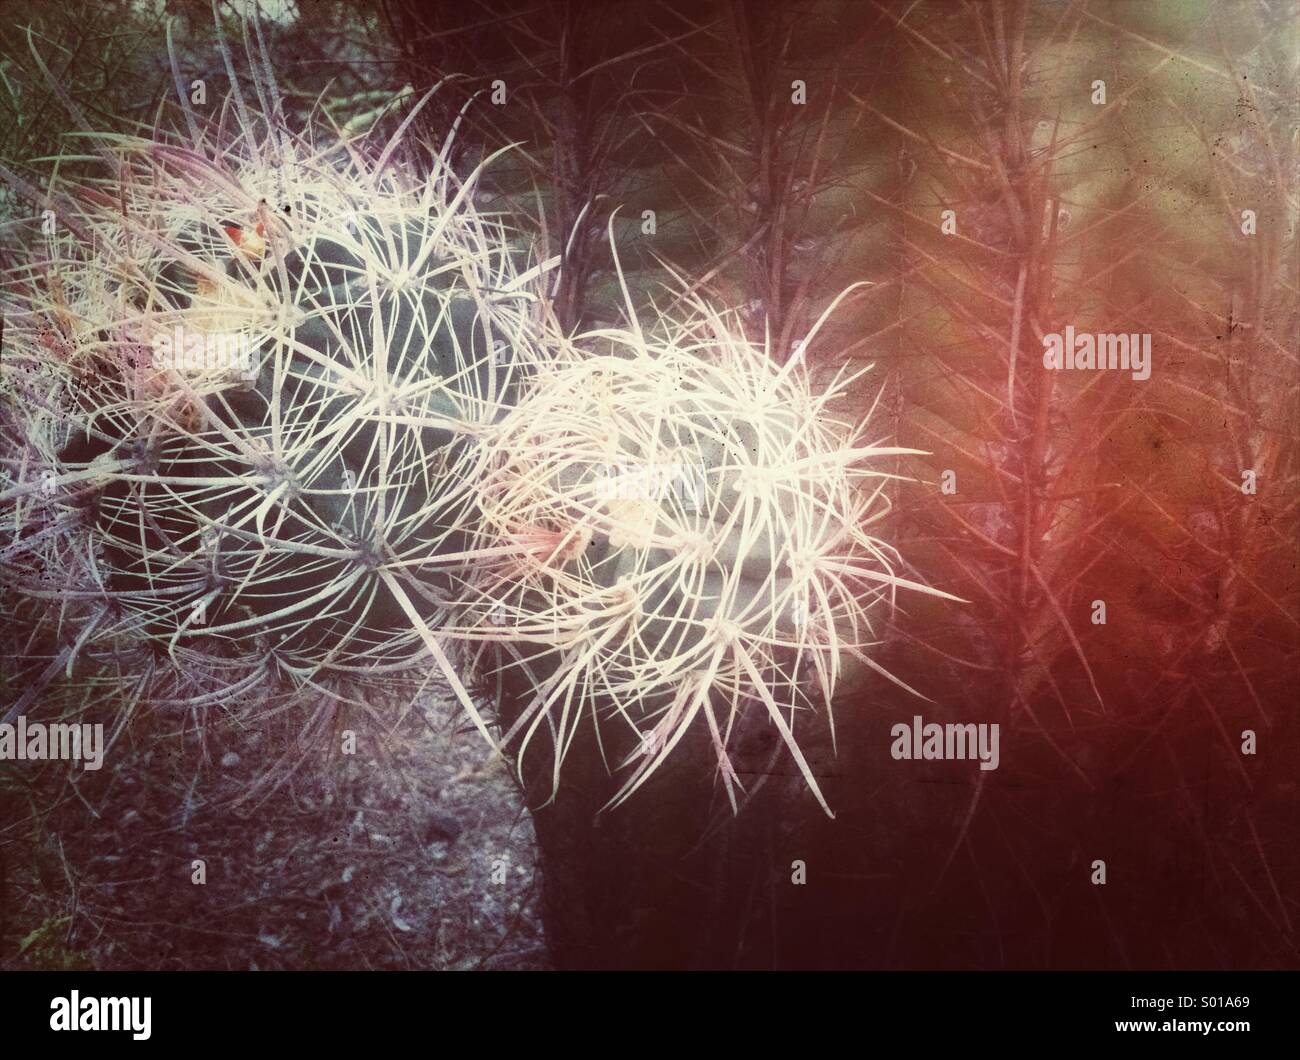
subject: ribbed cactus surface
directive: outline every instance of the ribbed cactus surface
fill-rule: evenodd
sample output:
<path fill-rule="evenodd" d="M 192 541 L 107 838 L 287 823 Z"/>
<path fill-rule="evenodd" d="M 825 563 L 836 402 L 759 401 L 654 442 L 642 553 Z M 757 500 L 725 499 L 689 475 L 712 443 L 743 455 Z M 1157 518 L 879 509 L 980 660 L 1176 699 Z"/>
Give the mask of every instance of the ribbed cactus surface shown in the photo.
<path fill-rule="evenodd" d="M 224 671 L 258 669 L 308 677 L 322 668 L 365 672 L 399 665 L 425 650 L 393 593 L 396 584 L 432 622 L 440 612 L 474 514 L 470 469 L 478 458 L 477 435 L 513 397 L 521 364 L 531 358 L 536 302 L 516 270 L 518 246 L 500 224 L 475 212 L 470 191 L 443 168 L 423 183 L 404 178 L 388 162 L 268 136 L 215 151 L 146 141 L 104 140 L 105 177 L 61 195 L 26 270 L 10 285 L 20 309 L 9 316 L 10 353 L 26 365 L 21 406 L 32 460 L 24 479 L 7 492 L 17 536 L 50 527 L 45 564 L 63 568 L 55 588 L 106 610 L 101 628 L 145 638 L 176 660 Z"/>

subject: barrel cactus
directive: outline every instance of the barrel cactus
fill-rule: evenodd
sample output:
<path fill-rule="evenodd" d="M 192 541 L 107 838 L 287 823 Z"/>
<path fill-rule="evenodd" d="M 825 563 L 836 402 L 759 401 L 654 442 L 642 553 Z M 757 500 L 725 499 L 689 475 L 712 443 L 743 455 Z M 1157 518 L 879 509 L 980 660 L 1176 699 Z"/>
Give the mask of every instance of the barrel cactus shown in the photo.
<path fill-rule="evenodd" d="M 459 620 L 448 627 L 449 634 L 502 646 L 506 668 L 527 672 L 534 694 L 503 737 L 521 760 L 539 733 L 552 734 L 554 786 L 575 731 L 591 716 L 632 736 L 627 779 L 610 804 L 627 799 L 662 765 L 693 724 L 707 725 L 722 783 L 734 810 L 740 781 L 727 753 L 740 713 L 752 707 L 769 718 L 823 809 L 830 812 L 799 744 L 800 718 L 819 707 L 828 713 L 844 659 L 853 659 L 890 677 L 870 656 L 879 636 L 871 614 L 900 588 L 947 596 L 898 574 L 903 562 L 894 548 L 868 532 L 890 507 L 882 488 L 889 458 L 914 451 L 867 440 L 867 425 L 836 419 L 835 408 L 849 381 L 843 371 L 827 385 L 815 385 L 799 351 L 782 367 L 765 348 L 746 339 L 738 317 L 718 313 L 697 299 L 688 314 L 663 314 L 647 332 L 637 322 L 580 336 L 539 367 L 527 393 L 490 433 L 487 474 L 478 480 L 480 562 L 461 596 Z"/>
<path fill-rule="evenodd" d="M 480 458 L 477 436 L 506 407 L 534 353 L 538 311 L 515 234 L 474 206 L 474 174 L 461 181 L 439 157 L 424 181 L 393 163 L 401 133 L 381 152 L 366 152 L 337 137 L 289 136 L 275 120 L 251 117 L 241 101 L 238 135 L 195 133 L 193 143 L 101 136 L 100 175 L 71 186 L 55 186 L 23 264 L 6 277 L 7 353 L 17 384 L 11 410 L 23 447 L 18 473 L 2 493 L 10 540 L 4 569 L 9 583 L 76 610 L 90 640 L 115 637 L 153 646 L 157 656 L 218 688 L 249 688 L 272 676 L 306 683 L 322 673 L 375 674 L 402 668 L 426 653 L 473 525 L 472 469 Z"/>

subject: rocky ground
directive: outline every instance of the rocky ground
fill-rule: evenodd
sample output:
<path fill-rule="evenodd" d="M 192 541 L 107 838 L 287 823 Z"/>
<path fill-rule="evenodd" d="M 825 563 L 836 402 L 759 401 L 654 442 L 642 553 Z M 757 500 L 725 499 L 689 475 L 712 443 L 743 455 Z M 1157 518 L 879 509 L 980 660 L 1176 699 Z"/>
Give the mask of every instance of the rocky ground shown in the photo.
<path fill-rule="evenodd" d="M 284 715 L 196 730 L 181 720 L 172 733 L 135 734 L 135 723 L 112 749 L 100 773 L 31 773 L 32 763 L 4 763 L 0 787 L 0 967 L 132 969 L 541 969 L 549 965 L 538 913 L 540 884 L 532 825 L 507 769 L 447 697 L 423 692 L 395 709 L 338 712 L 307 755 L 294 749 Z M 355 733 L 354 753 L 347 753 L 346 730 Z"/>

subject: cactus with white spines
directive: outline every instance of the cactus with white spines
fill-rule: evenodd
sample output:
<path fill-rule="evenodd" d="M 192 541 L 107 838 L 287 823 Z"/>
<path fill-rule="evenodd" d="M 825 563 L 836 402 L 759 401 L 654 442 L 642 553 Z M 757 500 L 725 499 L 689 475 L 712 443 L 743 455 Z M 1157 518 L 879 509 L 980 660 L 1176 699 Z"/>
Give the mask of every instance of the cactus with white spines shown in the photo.
<path fill-rule="evenodd" d="M 632 312 L 629 328 L 599 330 L 579 337 L 539 367 L 525 396 L 490 433 L 487 474 L 479 481 L 480 562 L 461 596 L 460 615 L 448 634 L 503 646 L 507 669 L 528 673 L 534 692 L 502 740 L 521 760 L 538 734 L 550 733 L 556 788 L 574 731 L 590 719 L 622 729 L 627 779 L 610 804 L 628 798 L 664 763 L 693 724 L 707 728 L 724 788 L 734 808 L 742 785 L 728 754 L 742 711 L 757 710 L 771 721 L 822 807 L 830 812 L 799 744 L 811 711 L 829 712 L 843 661 L 850 657 L 885 674 L 870 656 L 880 637 L 872 613 L 900 588 L 951 597 L 899 575 L 901 556 L 868 529 L 887 512 L 885 460 L 910 451 L 867 440 L 867 421 L 855 424 L 835 416 L 849 380 L 842 372 L 829 386 L 814 385 L 799 352 L 783 366 L 744 336 L 738 320 L 696 301 L 687 316 L 663 315 L 644 332 Z"/>
<path fill-rule="evenodd" d="M 810 711 L 828 714 L 845 658 L 875 669 L 873 611 L 901 589 L 945 595 L 900 575 L 901 557 L 867 531 L 887 510 L 882 461 L 913 451 L 866 440 L 866 425 L 834 418 L 848 380 L 815 386 L 802 360 L 809 336 L 785 365 L 745 336 L 739 320 L 690 297 L 644 330 L 628 297 L 628 326 L 563 337 L 546 311 L 538 267 L 524 268 L 518 234 L 474 206 L 475 173 L 460 180 L 438 155 L 428 180 L 413 181 L 394 155 L 410 119 L 375 158 L 345 139 L 287 135 L 279 118 L 254 117 L 237 94 L 238 135 L 203 134 L 190 116 L 191 141 L 99 136 L 100 178 L 51 191 L 53 211 L 6 282 L 15 418 L 23 450 L 0 497 L 12 541 L 0 569 L 9 584 L 71 610 L 83 630 L 49 669 L 68 673 L 86 645 L 140 646 L 210 697 L 272 685 L 319 689 L 323 676 L 358 681 L 434 661 L 488 741 L 521 759 L 545 725 L 553 735 L 555 785 L 574 729 L 590 713 L 636 737 L 617 804 L 643 786 L 695 724 L 706 727 L 732 807 L 741 785 L 728 751 L 741 714 L 756 709 L 775 727 L 818 801 L 830 812 L 799 744 Z M 531 703 L 498 739 L 455 671 L 446 642 L 500 645 L 532 682 Z"/>
<path fill-rule="evenodd" d="M 158 139 L 98 138 L 101 177 L 72 186 L 55 185 L 20 266 L 5 277 L 10 414 L 24 442 L 0 497 L 8 526 L 7 579 L 39 596 L 61 599 L 95 627 L 94 636 L 149 642 L 174 665 L 210 672 L 214 687 L 276 675 L 306 682 L 321 673 L 377 674 L 408 666 L 427 651 L 407 612 L 436 624 L 475 517 L 470 489 L 478 436 L 510 400 L 536 343 L 538 306 L 515 233 L 473 205 L 474 174 L 462 181 L 438 158 L 428 179 L 414 180 L 394 160 L 395 140 L 375 159 L 339 139 L 321 149 L 242 109 L 239 135 L 184 144 Z"/>

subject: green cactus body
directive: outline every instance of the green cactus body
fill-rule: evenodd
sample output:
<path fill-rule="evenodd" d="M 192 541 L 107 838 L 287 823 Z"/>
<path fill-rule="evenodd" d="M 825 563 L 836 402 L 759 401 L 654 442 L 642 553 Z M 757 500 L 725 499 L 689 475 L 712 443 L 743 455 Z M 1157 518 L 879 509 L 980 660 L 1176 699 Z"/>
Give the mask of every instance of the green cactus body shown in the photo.
<path fill-rule="evenodd" d="M 732 805 L 740 785 L 727 748 L 740 717 L 750 705 L 773 723 L 813 792 L 829 813 L 796 736 L 796 717 L 829 706 L 843 657 L 865 657 L 875 638 L 869 613 L 900 587 L 925 589 L 894 574 L 900 558 L 864 529 L 888 508 L 879 491 L 863 488 L 871 478 L 886 478 L 869 461 L 910 451 L 864 443 L 852 426 L 835 421 L 826 407 L 839 388 L 816 393 L 798 365 L 781 368 L 714 314 L 665 337 L 647 339 L 639 330 L 591 335 L 584 342 L 612 347 L 610 355 L 571 353 L 541 367 L 530 391 L 502 422 L 488 447 L 490 470 L 480 484 L 484 552 L 495 542 L 497 561 L 479 567 L 463 595 L 463 615 L 452 634 L 507 645 L 513 679 L 527 669 L 534 692 L 505 735 L 522 756 L 548 722 L 555 727 L 555 779 L 575 727 L 592 711 L 619 730 L 610 745 L 630 750 L 619 764 L 631 770 L 614 803 L 631 795 L 663 763 L 693 724 L 707 726 Z"/>
<path fill-rule="evenodd" d="M 200 659 L 227 679 L 249 665 L 307 678 L 322 669 L 371 672 L 408 664 L 426 650 L 392 591 L 396 580 L 430 623 L 442 613 L 475 516 L 469 485 L 480 457 L 476 437 L 513 399 L 534 340 L 536 300 L 518 281 L 517 252 L 507 231 L 478 214 L 448 171 L 415 191 L 340 152 L 303 161 L 217 159 L 148 142 L 115 142 L 116 173 L 105 181 L 129 196 L 83 195 L 42 268 L 25 283 L 26 304 L 9 336 L 38 372 L 27 390 L 51 387 L 54 398 L 24 403 L 29 438 L 41 440 L 57 489 L 44 508 L 23 503 L 31 488 L 9 491 L 19 520 L 41 512 L 89 539 L 84 553 L 99 557 L 83 599 L 117 619 L 103 628 L 143 639 L 192 669 Z M 274 205 L 256 191 L 276 187 Z"/>

